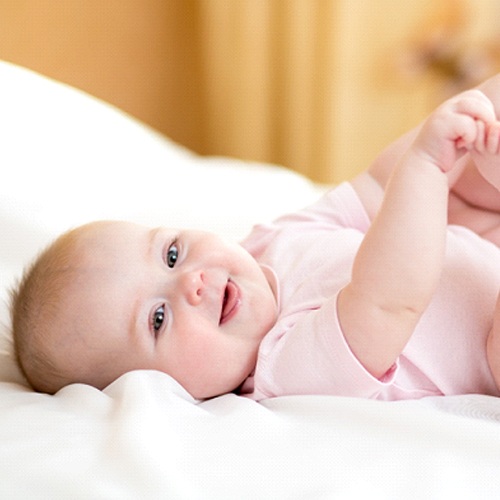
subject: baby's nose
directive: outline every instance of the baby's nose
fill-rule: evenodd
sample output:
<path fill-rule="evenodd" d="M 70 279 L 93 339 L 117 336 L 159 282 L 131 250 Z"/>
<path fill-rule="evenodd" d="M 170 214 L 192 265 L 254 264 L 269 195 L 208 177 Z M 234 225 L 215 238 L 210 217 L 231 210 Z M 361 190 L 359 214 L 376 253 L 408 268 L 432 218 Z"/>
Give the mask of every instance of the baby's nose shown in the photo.
<path fill-rule="evenodd" d="M 193 305 L 197 305 L 201 302 L 203 290 L 205 286 L 204 280 L 204 276 L 203 272 L 199 271 L 189 271 L 182 274 L 180 278 L 180 286 L 189 304 Z"/>

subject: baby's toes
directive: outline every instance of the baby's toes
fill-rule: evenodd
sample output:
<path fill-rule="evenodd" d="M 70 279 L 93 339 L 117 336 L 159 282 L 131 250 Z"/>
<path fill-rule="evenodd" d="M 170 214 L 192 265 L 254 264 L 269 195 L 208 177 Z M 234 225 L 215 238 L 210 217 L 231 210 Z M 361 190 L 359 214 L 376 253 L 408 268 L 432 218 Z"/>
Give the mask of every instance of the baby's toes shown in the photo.
<path fill-rule="evenodd" d="M 488 126 L 486 138 L 486 149 L 489 154 L 495 155 L 499 154 L 500 138 L 500 122 L 494 122 Z"/>
<path fill-rule="evenodd" d="M 479 153 L 484 153 L 486 146 L 486 126 L 483 120 L 476 120 L 476 138 L 474 142 L 474 149 Z"/>

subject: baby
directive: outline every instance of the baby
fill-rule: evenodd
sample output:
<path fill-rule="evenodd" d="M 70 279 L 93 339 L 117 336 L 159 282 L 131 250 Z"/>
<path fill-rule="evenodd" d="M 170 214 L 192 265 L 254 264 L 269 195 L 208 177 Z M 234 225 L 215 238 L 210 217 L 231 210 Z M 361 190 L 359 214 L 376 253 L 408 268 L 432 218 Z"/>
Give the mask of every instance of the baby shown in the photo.
<path fill-rule="evenodd" d="M 59 237 L 26 272 L 12 299 L 12 315 L 15 346 L 21 368 L 34 389 L 52 394 L 69 383 L 86 383 L 102 389 L 128 370 L 153 369 L 168 373 L 196 398 L 205 399 L 235 390 L 256 400 L 287 394 L 331 394 L 386 399 L 403 399 L 446 394 L 478 393 L 500 395 L 500 307 L 495 307 L 500 281 L 500 199 L 496 189 L 500 184 L 500 75 L 443 103 L 422 125 L 383 151 L 367 171 L 333 189 L 312 206 L 266 225 L 257 226 L 242 244 L 227 242 L 213 234 L 179 229 L 145 227 L 125 222 L 102 221 L 79 227 Z"/>

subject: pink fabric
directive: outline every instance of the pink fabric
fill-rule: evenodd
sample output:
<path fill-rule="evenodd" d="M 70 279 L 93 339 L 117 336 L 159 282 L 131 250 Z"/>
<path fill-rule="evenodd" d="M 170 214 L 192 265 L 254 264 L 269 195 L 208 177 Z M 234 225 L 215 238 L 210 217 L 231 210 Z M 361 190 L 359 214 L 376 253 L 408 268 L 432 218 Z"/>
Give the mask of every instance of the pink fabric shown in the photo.
<path fill-rule="evenodd" d="M 242 386 L 241 393 L 256 400 L 284 395 L 325 394 L 393 400 L 418 398 L 430 395 L 477 393 L 500 396 L 487 365 L 485 346 L 500 283 L 500 250 L 464 227 L 450 226 L 448 232 L 446 261 L 440 285 L 431 304 L 419 323 L 410 341 L 392 369 L 380 380 L 370 375 L 351 352 L 344 338 L 338 321 L 336 307 L 337 295 L 349 279 L 354 256 L 371 222 L 351 185 L 343 183 L 306 209 L 279 219 L 272 224 L 257 226 L 242 244 L 263 265 L 273 270 L 278 284 L 280 313 L 277 323 L 262 341 L 254 374 Z"/>

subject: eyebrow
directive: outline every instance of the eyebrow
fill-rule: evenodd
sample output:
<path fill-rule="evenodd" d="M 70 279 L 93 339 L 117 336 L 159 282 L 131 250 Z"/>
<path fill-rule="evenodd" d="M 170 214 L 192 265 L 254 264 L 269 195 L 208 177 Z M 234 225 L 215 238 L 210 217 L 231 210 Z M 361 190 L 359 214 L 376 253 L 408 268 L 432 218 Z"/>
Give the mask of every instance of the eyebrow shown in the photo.
<path fill-rule="evenodd" d="M 139 328 L 139 320 L 140 302 L 140 298 L 135 298 L 134 302 L 131 308 L 131 313 L 129 323 L 128 333 L 127 335 L 129 339 L 134 340 L 139 336 L 138 332 Z M 149 333 L 149 327 L 148 330 Z"/>
<path fill-rule="evenodd" d="M 129 339 L 140 338 L 142 330 L 139 319 L 141 307 L 141 297 L 136 297 L 131 307 L 131 312 L 127 335 Z M 160 227 L 149 230 L 146 241 L 146 251 L 144 255 L 147 261 L 154 258 L 154 253 L 158 246 L 157 242 L 162 228 Z M 151 335 L 148 322 L 146 325 L 148 335 Z M 149 321 L 149 314 L 146 319 Z"/>
<path fill-rule="evenodd" d="M 157 247 L 157 241 L 161 232 L 162 228 L 160 227 L 156 227 L 158 228 L 154 228 L 149 231 L 148 252 L 147 251 L 148 258 L 154 258 L 154 254 L 153 253 Z"/>

